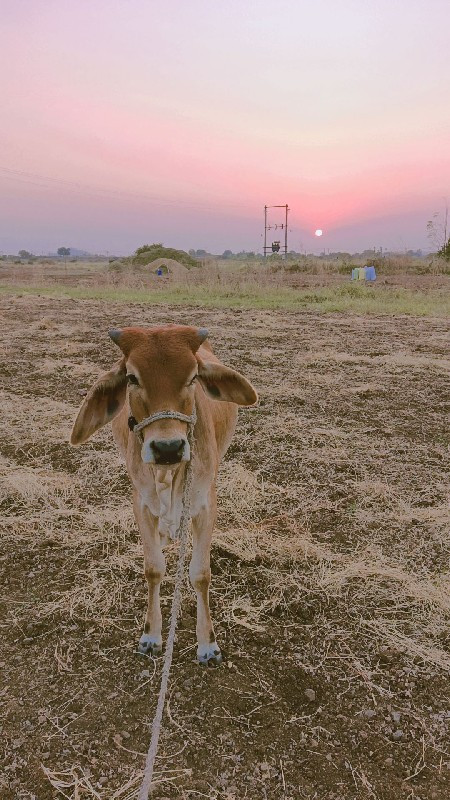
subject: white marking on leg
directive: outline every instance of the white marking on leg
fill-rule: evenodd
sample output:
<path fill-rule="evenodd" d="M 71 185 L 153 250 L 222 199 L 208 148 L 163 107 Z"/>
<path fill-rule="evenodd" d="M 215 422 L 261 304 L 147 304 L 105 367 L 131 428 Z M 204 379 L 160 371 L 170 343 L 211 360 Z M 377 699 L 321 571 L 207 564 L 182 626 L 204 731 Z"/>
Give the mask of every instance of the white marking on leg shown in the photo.
<path fill-rule="evenodd" d="M 215 641 L 204 645 L 198 645 L 197 652 L 197 658 L 200 664 L 208 664 L 208 662 L 219 664 L 221 663 L 222 657 L 220 649 Z"/>
<path fill-rule="evenodd" d="M 141 637 L 139 641 L 139 651 L 146 653 L 157 654 L 162 651 L 162 637 L 144 633 Z"/>

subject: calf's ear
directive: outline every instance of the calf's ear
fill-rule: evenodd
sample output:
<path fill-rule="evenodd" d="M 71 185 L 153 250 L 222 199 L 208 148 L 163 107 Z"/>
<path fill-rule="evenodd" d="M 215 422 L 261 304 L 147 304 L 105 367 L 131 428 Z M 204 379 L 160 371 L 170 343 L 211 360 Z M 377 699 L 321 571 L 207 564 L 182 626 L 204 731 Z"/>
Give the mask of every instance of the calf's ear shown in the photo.
<path fill-rule="evenodd" d="M 71 445 L 78 445 L 83 443 L 95 432 L 107 423 L 112 421 L 122 408 L 125 401 L 127 384 L 126 373 L 126 361 L 123 357 L 107 372 L 102 375 L 90 389 L 80 408 L 73 427 L 70 439 Z"/>
<path fill-rule="evenodd" d="M 198 375 L 199 381 L 208 395 L 215 400 L 230 402 L 243 406 L 250 406 L 255 404 L 258 400 L 258 396 L 255 390 L 249 381 L 238 372 L 219 363 L 213 362 L 205 362 L 198 357 Z"/>

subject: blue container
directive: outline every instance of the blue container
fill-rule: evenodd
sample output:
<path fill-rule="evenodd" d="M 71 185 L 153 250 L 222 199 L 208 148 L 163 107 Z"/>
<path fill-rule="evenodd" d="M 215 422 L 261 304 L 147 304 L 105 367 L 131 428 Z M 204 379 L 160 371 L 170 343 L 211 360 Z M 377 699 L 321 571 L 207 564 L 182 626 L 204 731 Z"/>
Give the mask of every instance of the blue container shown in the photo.
<path fill-rule="evenodd" d="M 359 271 L 358 268 L 353 268 L 351 272 L 351 280 L 357 280 L 359 275 Z"/>
<path fill-rule="evenodd" d="M 371 281 L 375 281 L 376 279 L 376 274 L 375 267 L 373 266 L 367 266 L 366 269 L 366 280 Z"/>

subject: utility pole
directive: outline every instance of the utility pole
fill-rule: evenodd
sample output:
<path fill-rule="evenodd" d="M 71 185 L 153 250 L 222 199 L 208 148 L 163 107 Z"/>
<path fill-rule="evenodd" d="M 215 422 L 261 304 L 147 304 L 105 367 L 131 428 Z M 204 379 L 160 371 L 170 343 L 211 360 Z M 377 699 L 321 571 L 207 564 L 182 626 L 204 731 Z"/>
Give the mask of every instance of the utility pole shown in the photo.
<path fill-rule="evenodd" d="M 264 206 L 264 242 L 263 253 L 266 258 L 268 252 L 279 252 L 280 248 L 280 240 L 273 241 L 271 245 L 267 246 L 267 231 L 272 230 L 284 229 L 284 243 L 283 250 L 285 259 L 287 258 L 288 246 L 288 216 L 289 208 L 288 204 L 282 205 Z M 272 225 L 268 224 L 268 210 L 273 208 L 281 208 L 285 210 L 284 221 L 283 223 L 277 223 Z"/>
<path fill-rule="evenodd" d="M 265 205 L 264 208 L 264 247 L 263 249 L 264 257 L 266 256 L 267 244 L 267 205 Z"/>
<path fill-rule="evenodd" d="M 287 259 L 287 244 L 288 224 L 288 213 L 289 209 L 287 204 L 286 203 L 285 210 L 285 246 L 284 244 L 285 259 Z"/>

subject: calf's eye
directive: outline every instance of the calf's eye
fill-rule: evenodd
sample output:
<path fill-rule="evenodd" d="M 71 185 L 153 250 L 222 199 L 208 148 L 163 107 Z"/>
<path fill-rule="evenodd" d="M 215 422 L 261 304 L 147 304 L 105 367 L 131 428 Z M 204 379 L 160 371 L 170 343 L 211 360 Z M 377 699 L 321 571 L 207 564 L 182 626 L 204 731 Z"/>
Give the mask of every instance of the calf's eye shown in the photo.
<path fill-rule="evenodd" d="M 188 386 L 192 386 L 195 382 L 198 376 L 197 374 L 195 375 L 194 375 L 190 382 L 189 381 Z"/>
<path fill-rule="evenodd" d="M 127 380 L 129 385 L 139 385 L 139 382 L 137 378 L 134 374 L 127 374 Z"/>

